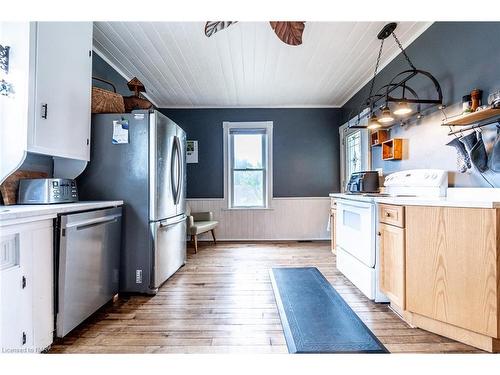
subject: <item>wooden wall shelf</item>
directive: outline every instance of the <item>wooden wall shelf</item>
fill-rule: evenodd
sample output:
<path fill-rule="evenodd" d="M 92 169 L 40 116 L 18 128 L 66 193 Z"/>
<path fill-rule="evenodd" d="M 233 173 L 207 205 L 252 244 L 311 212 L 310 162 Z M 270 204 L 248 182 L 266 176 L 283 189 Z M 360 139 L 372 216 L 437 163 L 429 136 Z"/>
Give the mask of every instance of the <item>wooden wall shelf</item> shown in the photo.
<path fill-rule="evenodd" d="M 469 125 L 483 121 L 493 117 L 500 116 L 500 108 L 488 108 L 479 111 L 451 118 L 447 120 L 442 123 L 443 126 L 464 126 Z"/>
<path fill-rule="evenodd" d="M 386 161 L 391 160 L 401 160 L 403 153 L 403 143 L 401 138 L 394 138 L 386 141 L 382 143 L 382 160 Z"/>
<path fill-rule="evenodd" d="M 374 130 L 370 135 L 370 143 L 371 147 L 376 147 L 381 146 L 383 142 L 389 139 L 389 130 L 380 129 L 378 130 Z"/>

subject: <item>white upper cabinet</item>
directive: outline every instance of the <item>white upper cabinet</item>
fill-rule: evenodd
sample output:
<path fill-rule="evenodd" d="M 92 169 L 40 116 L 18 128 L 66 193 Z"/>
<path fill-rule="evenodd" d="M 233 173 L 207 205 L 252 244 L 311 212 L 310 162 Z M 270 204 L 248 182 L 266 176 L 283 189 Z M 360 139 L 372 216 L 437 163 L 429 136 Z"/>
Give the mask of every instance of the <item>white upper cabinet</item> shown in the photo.
<path fill-rule="evenodd" d="M 28 151 L 48 155 L 72 159 L 89 160 L 90 128 L 91 79 L 92 63 L 91 53 L 92 47 L 92 22 L 87 22 L 36 22 L 35 65 L 34 105 L 28 132 Z"/>

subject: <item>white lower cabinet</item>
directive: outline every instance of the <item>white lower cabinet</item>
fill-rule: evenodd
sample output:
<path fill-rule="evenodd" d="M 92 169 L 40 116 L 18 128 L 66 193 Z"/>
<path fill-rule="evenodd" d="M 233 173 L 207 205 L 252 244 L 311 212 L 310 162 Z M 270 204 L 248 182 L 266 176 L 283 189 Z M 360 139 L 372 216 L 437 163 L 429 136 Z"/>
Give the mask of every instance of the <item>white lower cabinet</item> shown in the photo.
<path fill-rule="evenodd" d="M 24 223 L 8 224 L 2 223 L 0 231 L 0 346 L 3 353 L 24 352 L 40 352 L 52 344 L 54 324 L 53 304 L 53 219 L 46 219 Z"/>

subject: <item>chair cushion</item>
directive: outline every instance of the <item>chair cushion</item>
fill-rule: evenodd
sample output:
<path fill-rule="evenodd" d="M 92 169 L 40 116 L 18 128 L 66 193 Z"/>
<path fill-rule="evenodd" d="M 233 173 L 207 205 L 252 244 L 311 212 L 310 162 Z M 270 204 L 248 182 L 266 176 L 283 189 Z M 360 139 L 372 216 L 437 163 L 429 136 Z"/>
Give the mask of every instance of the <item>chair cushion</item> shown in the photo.
<path fill-rule="evenodd" d="M 209 231 L 213 229 L 218 225 L 218 221 L 195 221 L 193 225 L 188 229 L 190 235 L 194 235 L 203 233 Z"/>
<path fill-rule="evenodd" d="M 198 221 L 213 221 L 213 213 L 211 212 L 193 212 L 192 211 L 191 216 L 193 216 L 195 222 Z"/>

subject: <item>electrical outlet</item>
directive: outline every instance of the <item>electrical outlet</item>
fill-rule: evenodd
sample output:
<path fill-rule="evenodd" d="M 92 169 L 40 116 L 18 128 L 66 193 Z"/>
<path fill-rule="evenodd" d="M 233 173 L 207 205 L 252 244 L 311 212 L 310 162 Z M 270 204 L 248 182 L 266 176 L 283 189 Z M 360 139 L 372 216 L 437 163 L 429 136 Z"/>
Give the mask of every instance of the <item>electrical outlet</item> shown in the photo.
<path fill-rule="evenodd" d="M 142 282 L 142 270 L 138 270 L 140 269 L 136 270 L 136 284 L 141 284 Z"/>

